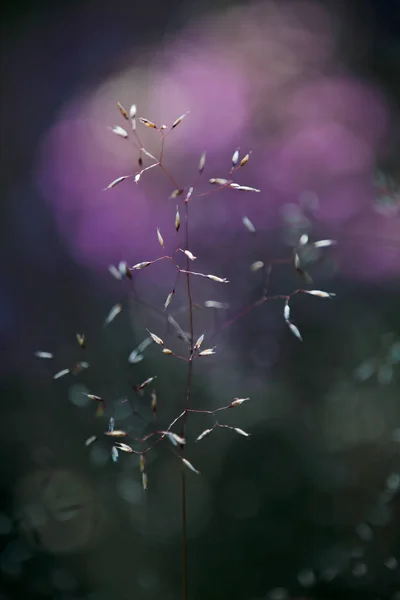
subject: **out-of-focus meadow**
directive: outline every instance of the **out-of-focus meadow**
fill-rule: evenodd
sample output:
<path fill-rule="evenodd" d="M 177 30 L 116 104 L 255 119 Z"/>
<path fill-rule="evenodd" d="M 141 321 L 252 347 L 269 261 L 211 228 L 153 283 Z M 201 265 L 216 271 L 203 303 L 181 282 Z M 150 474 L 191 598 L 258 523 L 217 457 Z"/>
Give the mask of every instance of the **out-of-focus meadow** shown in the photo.
<path fill-rule="evenodd" d="M 196 191 L 210 191 L 209 178 L 228 178 L 233 152 L 251 153 L 249 162 L 234 175 L 237 183 L 262 190 L 256 194 L 227 189 L 190 200 L 190 249 L 197 258 L 194 270 L 228 278 L 228 285 L 193 276 L 195 333 L 215 336 L 216 354 L 195 362 L 192 404 L 210 411 L 249 395 L 250 401 L 221 417 L 221 422 L 249 431 L 248 438 L 220 428 L 195 445 L 195 437 L 214 422 L 210 415 L 189 415 L 187 455 L 202 475 L 187 473 L 190 599 L 273 600 L 400 599 L 400 203 L 399 126 L 400 18 L 393 3 L 255 2 L 103 2 L 83 1 L 7 12 L 2 34 L 1 181 L 0 392 L 0 547 L 1 599 L 173 600 L 180 597 L 180 467 L 171 445 L 162 442 L 147 455 L 148 491 L 142 489 L 138 456 L 126 453 L 113 462 L 105 432 L 110 416 L 132 436 L 144 437 L 152 428 L 150 397 L 133 395 L 132 386 L 154 375 L 160 421 L 165 428 L 184 408 L 187 371 L 184 363 L 162 354 L 155 343 L 143 350 L 143 360 L 134 363 L 131 352 L 153 331 L 178 353 L 185 348 L 161 311 L 177 275 L 173 265 L 164 260 L 119 282 L 109 274 L 109 265 L 153 260 L 162 254 L 156 231 L 159 226 L 168 252 L 176 247 L 175 216 L 177 199 L 171 199 L 171 182 L 159 168 L 144 172 L 137 184 L 130 178 L 105 191 L 112 180 L 139 171 L 137 149 L 111 129 L 126 124 L 116 105 L 137 105 L 137 116 L 170 126 L 179 115 L 191 111 L 165 141 L 164 164 L 185 189 L 196 181 Z M 301 293 L 290 299 L 291 317 L 304 338 L 300 343 L 285 323 L 283 300 L 265 302 L 224 329 L 223 325 L 264 295 L 264 271 L 249 268 L 253 263 L 277 261 L 268 278 L 268 295 L 289 294 L 299 286 L 337 294 L 328 299 Z M 185 331 L 188 327 L 187 300 L 182 276 L 168 312 Z M 305 234 L 309 241 L 301 252 L 302 266 L 313 279 L 312 287 L 299 280 L 290 261 L 294 247 Z M 138 122 L 145 149 L 158 156 L 161 137 Z M 56 380 L 53 375 L 79 361 L 90 365 Z M 97 405 L 86 393 L 107 398 L 104 415 L 96 414 Z M 104 328 L 105 316 L 119 302 L 124 309 Z M 208 152 L 203 175 L 196 174 L 201 152 Z M 85 333 L 87 348 L 77 345 L 76 333 Z M 328 239 L 337 243 L 318 249 L 312 243 Z M 205 306 L 210 299 L 223 304 L 222 310 Z M 95 434 L 102 439 L 88 447 L 84 441 Z M 36 351 L 51 352 L 53 359 L 37 358 Z"/>

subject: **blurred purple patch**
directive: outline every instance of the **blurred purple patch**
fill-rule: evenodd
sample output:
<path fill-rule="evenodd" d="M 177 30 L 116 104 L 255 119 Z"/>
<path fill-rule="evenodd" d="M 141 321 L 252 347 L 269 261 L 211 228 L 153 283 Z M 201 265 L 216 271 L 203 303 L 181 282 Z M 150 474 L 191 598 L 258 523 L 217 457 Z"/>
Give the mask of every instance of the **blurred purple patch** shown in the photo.
<path fill-rule="evenodd" d="M 307 190 L 312 190 L 318 199 L 318 205 L 313 212 L 311 225 L 338 238 L 345 232 L 345 243 L 338 245 L 339 269 L 354 276 L 373 279 L 399 274 L 398 248 L 383 241 L 390 231 L 391 238 L 400 239 L 400 218 L 376 217 L 371 181 L 378 157 L 384 148 L 388 119 L 384 101 L 378 92 L 351 76 L 326 76 L 327 72 L 343 70 L 341 56 L 334 56 L 334 38 L 329 28 L 329 13 L 307 1 L 299 12 L 295 2 L 289 12 L 269 3 L 257 3 L 249 10 L 235 9 L 224 12 L 187 31 L 159 53 L 151 64 L 144 81 L 135 81 L 138 97 L 146 99 L 146 106 L 138 106 L 138 113 L 158 123 L 170 124 L 183 112 L 189 110 L 190 114 L 168 139 L 166 154 L 169 168 L 185 186 L 193 183 L 200 153 L 207 149 L 211 162 L 207 163 L 203 184 L 210 177 L 226 177 L 233 150 L 240 144 L 244 152 L 254 150 L 249 164 L 236 175 L 238 183 L 262 188 L 261 194 L 251 195 L 230 190 L 209 198 L 192 199 L 192 243 L 198 247 L 217 239 L 222 227 L 225 234 L 243 230 L 242 219 L 246 214 L 259 230 L 279 227 L 283 204 L 297 203 Z M 38 168 L 38 181 L 44 195 L 53 206 L 60 231 L 77 261 L 96 268 L 123 260 L 138 262 L 159 256 L 155 229 L 159 226 L 167 242 L 173 239 L 174 202 L 167 199 L 172 189 L 154 170 L 143 175 L 137 186 L 130 178 L 107 192 L 102 191 L 114 178 L 137 171 L 135 156 L 129 143 L 106 131 L 106 127 L 120 122 L 117 112 L 109 113 L 119 99 L 118 81 L 112 81 L 116 98 L 80 98 L 70 106 L 42 143 Z M 120 74 L 121 83 L 129 76 Z"/>

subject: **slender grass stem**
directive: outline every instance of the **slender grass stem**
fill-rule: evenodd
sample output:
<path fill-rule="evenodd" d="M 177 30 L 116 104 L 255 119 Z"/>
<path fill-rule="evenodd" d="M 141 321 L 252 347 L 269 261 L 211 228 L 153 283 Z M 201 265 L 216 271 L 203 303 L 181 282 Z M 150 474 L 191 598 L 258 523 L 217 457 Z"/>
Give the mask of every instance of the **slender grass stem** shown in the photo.
<path fill-rule="evenodd" d="M 188 365 L 188 372 L 186 394 L 185 407 L 182 425 L 182 437 L 185 438 L 187 417 L 189 411 L 190 403 L 193 368 L 194 338 L 193 311 L 193 303 L 191 289 L 190 274 L 186 272 L 186 285 L 189 309 L 189 323 L 190 341 Z M 182 465 L 181 476 L 181 501 L 182 505 L 181 509 L 182 523 L 182 593 L 183 600 L 188 600 L 187 563 L 187 505 L 186 482 L 186 474 Z M 189 250 L 189 216 L 188 203 L 185 201 L 185 249 Z M 186 255 L 186 270 L 189 271 L 190 265 L 188 257 Z M 184 447 L 182 444 L 181 449 L 181 456 L 184 457 Z"/>

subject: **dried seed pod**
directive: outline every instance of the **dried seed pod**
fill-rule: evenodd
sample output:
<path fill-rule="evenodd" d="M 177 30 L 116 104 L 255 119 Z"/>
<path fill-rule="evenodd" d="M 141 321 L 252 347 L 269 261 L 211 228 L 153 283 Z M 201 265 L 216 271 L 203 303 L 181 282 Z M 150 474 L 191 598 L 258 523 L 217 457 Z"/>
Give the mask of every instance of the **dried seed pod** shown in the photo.
<path fill-rule="evenodd" d="M 114 278 L 118 280 L 122 280 L 122 276 L 118 268 L 114 265 L 109 265 L 108 269 L 110 273 Z"/>
<path fill-rule="evenodd" d="M 117 315 L 121 313 L 122 309 L 122 304 L 118 303 L 112 307 L 104 322 L 104 326 L 106 326 L 112 322 L 116 317 Z"/>
<path fill-rule="evenodd" d="M 302 337 L 299 330 L 293 323 L 288 320 L 287 321 L 288 327 L 295 336 L 296 337 L 301 341 L 302 341 Z"/>
<path fill-rule="evenodd" d="M 239 428 L 233 428 L 235 432 L 245 437 L 249 437 L 250 435 L 250 434 Z"/>
<path fill-rule="evenodd" d="M 287 301 L 284 307 L 283 316 L 284 314 L 284 319 L 287 321 L 289 321 L 290 315 L 290 307 Z"/>
<path fill-rule="evenodd" d="M 221 278 L 214 275 L 209 274 L 205 276 L 207 277 L 207 278 L 216 282 L 223 283 L 229 283 L 229 281 L 225 278 Z"/>
<path fill-rule="evenodd" d="M 157 398 L 155 390 L 153 390 L 151 394 L 151 407 L 154 414 L 157 410 Z"/>
<path fill-rule="evenodd" d="M 147 330 L 149 334 L 155 343 L 159 345 L 164 345 L 164 341 L 159 337 L 155 334 Z"/>
<path fill-rule="evenodd" d="M 134 388 L 136 391 L 140 391 L 141 390 L 152 382 L 157 376 L 154 376 L 147 379 L 139 385 L 138 386 L 134 386 Z"/>
<path fill-rule="evenodd" d="M 197 355 L 199 356 L 207 356 L 215 354 L 215 347 L 213 348 L 209 348 L 204 350 Z"/>
<path fill-rule="evenodd" d="M 153 339 L 149 336 L 150 337 L 146 337 L 138 346 L 137 349 L 140 353 L 153 343 Z"/>
<path fill-rule="evenodd" d="M 198 350 L 200 347 L 204 339 L 204 334 L 202 334 L 197 340 L 193 348 L 193 350 Z"/>
<path fill-rule="evenodd" d="M 184 465 L 190 470 L 197 474 L 200 474 L 200 470 L 199 472 L 187 459 L 183 458 L 181 459 Z"/>
<path fill-rule="evenodd" d="M 185 198 L 185 203 L 187 203 L 190 199 L 194 190 L 193 186 L 191 186 L 188 191 Z"/>
<path fill-rule="evenodd" d="M 174 121 L 171 127 L 171 129 L 173 129 L 179 125 L 187 114 L 189 114 L 190 111 L 187 112 L 183 114 Z"/>
<path fill-rule="evenodd" d="M 85 441 L 85 446 L 88 446 L 95 442 L 97 440 L 97 436 L 93 436 L 95 435 L 91 436 Z"/>
<path fill-rule="evenodd" d="M 323 291 L 317 290 L 304 290 L 303 289 L 304 293 L 308 293 L 308 294 L 317 296 L 323 298 L 329 298 L 334 296 L 337 294 L 332 293 L 328 293 Z"/>
<path fill-rule="evenodd" d="M 251 153 L 251 151 L 243 157 L 240 162 L 240 165 L 238 166 L 242 167 L 246 165 L 249 160 Z"/>
<path fill-rule="evenodd" d="M 246 216 L 244 216 L 242 220 L 243 223 L 247 230 L 251 232 L 252 233 L 256 232 L 255 226 L 253 224 L 250 219 Z"/>
<path fill-rule="evenodd" d="M 169 431 L 160 431 L 160 433 L 164 436 L 169 437 L 168 438 L 174 446 L 183 445 L 186 443 L 186 440 L 182 437 L 176 434 Z"/>
<path fill-rule="evenodd" d="M 92 394 L 88 394 L 83 392 L 82 391 L 83 395 L 87 396 L 90 400 L 95 400 L 93 401 L 104 403 L 104 400 L 100 396 Z"/>
<path fill-rule="evenodd" d="M 123 128 L 119 126 L 114 126 L 113 128 L 112 126 L 112 131 L 117 135 L 126 139 L 128 138 L 128 134 L 126 130 Z"/>
<path fill-rule="evenodd" d="M 235 150 L 232 156 L 231 163 L 232 161 L 232 167 L 235 167 L 237 165 L 239 158 L 239 148 Z"/>
<path fill-rule="evenodd" d="M 36 351 L 34 354 L 36 357 L 44 359 L 51 359 L 53 358 L 53 354 L 49 352 L 43 351 Z"/>
<path fill-rule="evenodd" d="M 164 248 L 164 241 L 159 228 L 157 228 L 157 235 L 160 246 Z"/>
<path fill-rule="evenodd" d="M 144 358 L 143 354 L 140 354 L 136 349 L 129 355 L 128 360 L 128 362 L 132 364 L 136 364 L 142 361 Z"/>
<path fill-rule="evenodd" d="M 172 300 L 174 295 L 174 291 L 173 291 L 169 294 L 168 295 L 164 304 L 164 309 L 167 309 L 170 304 Z"/>
<path fill-rule="evenodd" d="M 152 128 L 157 129 L 156 123 L 155 125 L 152 121 L 151 121 L 147 119 L 140 117 L 138 119 L 141 123 L 150 128 Z"/>
<path fill-rule="evenodd" d="M 234 398 L 234 399 L 229 406 L 231 407 L 235 407 L 239 406 L 245 402 L 249 401 L 251 399 L 248 397 L 246 398 Z"/>
<path fill-rule="evenodd" d="M 105 432 L 104 431 L 104 435 L 111 437 L 125 437 L 127 434 L 128 433 L 122 430 L 109 430 Z"/>
<path fill-rule="evenodd" d="M 201 440 L 208 435 L 214 430 L 210 429 L 206 429 L 196 438 L 195 442 L 197 442 Z"/>
<path fill-rule="evenodd" d="M 308 242 L 308 235 L 306 234 L 302 234 L 299 241 L 299 246 L 305 246 Z"/>
<path fill-rule="evenodd" d="M 209 300 L 204 302 L 205 307 L 219 309 L 227 309 L 229 308 L 229 304 L 220 302 L 219 301 Z"/>
<path fill-rule="evenodd" d="M 129 120 L 129 117 L 127 112 L 120 102 L 117 102 L 117 106 L 122 116 L 127 120 Z"/>
<path fill-rule="evenodd" d="M 319 248 L 326 247 L 333 245 L 336 245 L 337 242 L 335 240 L 327 239 L 325 240 L 321 240 L 317 241 L 312 244 L 315 248 Z"/>
<path fill-rule="evenodd" d="M 250 265 L 250 270 L 254 272 L 259 270 L 264 267 L 264 262 L 262 261 L 256 261 Z"/>
<path fill-rule="evenodd" d="M 177 205 L 176 211 L 175 222 L 175 227 L 177 233 L 179 230 L 181 221 L 180 218 L 179 209 Z"/>
<path fill-rule="evenodd" d="M 131 119 L 134 119 L 136 117 L 137 109 L 136 105 L 134 104 L 132 104 L 130 108 L 129 115 Z"/>
<path fill-rule="evenodd" d="M 198 168 L 200 174 L 204 171 L 206 159 L 206 152 L 204 151 L 201 155 Z"/>
<path fill-rule="evenodd" d="M 260 189 L 249 186 L 240 185 L 235 183 L 230 182 L 229 185 L 230 188 L 235 189 L 241 191 L 255 192 L 259 192 L 261 191 Z"/>
<path fill-rule="evenodd" d="M 85 334 L 76 333 L 76 337 L 78 344 L 81 348 L 85 348 L 86 346 L 86 339 Z"/>
<path fill-rule="evenodd" d="M 225 186 L 230 183 L 230 181 L 224 178 L 211 178 L 210 180 L 209 178 L 209 183 L 217 185 Z"/>
<path fill-rule="evenodd" d="M 56 373 L 53 377 L 55 380 L 60 378 L 70 373 L 70 369 L 63 369 Z"/>
<path fill-rule="evenodd" d="M 170 198 L 171 199 L 175 199 L 179 196 L 183 194 L 184 189 L 182 188 L 177 188 L 171 193 Z"/>
<path fill-rule="evenodd" d="M 109 184 L 105 189 L 104 187 L 104 191 L 108 190 L 112 188 L 131 176 L 132 175 L 128 175 L 126 176 L 121 176 L 116 179 Z"/>
<path fill-rule="evenodd" d="M 111 455 L 113 462 L 117 462 L 119 457 L 119 453 L 117 448 L 114 444 L 111 449 Z"/>
<path fill-rule="evenodd" d="M 136 264 L 132 267 L 130 268 L 131 272 L 133 270 L 139 270 L 143 269 L 147 267 L 151 264 L 151 261 L 144 261 L 146 262 L 141 262 Z"/>
<path fill-rule="evenodd" d="M 180 249 L 189 259 L 193 261 L 197 259 L 197 257 L 192 254 L 189 250 L 186 250 Z"/>
<path fill-rule="evenodd" d="M 127 261 L 120 261 L 119 265 L 118 266 L 118 270 L 122 277 L 124 276 L 128 278 L 128 279 L 132 279 L 132 275 L 130 271 L 126 262 Z"/>
<path fill-rule="evenodd" d="M 128 445 L 124 443 L 120 442 L 116 442 L 115 444 L 115 448 L 116 446 L 118 450 L 129 453 L 133 453 L 133 449 Z"/>

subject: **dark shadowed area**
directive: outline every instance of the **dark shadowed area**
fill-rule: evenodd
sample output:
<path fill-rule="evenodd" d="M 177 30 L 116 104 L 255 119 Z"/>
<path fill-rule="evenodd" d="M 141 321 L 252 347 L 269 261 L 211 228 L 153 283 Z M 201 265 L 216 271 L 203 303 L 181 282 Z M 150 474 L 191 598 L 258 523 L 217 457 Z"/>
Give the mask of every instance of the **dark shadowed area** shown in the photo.
<path fill-rule="evenodd" d="M 400 61 L 400 8 L 393 1 L 203 1 L 96 2 L 92 0 L 19 2 L 3 6 L 1 30 L 0 373 L 0 600 L 181 600 L 181 473 L 185 472 L 189 600 L 400 600 Z M 188 390 L 188 357 L 195 341 L 189 412 L 183 416 Z M 189 268 L 192 306 L 190 311 L 187 288 Z M 184 421 L 185 451 L 180 448 Z"/>

